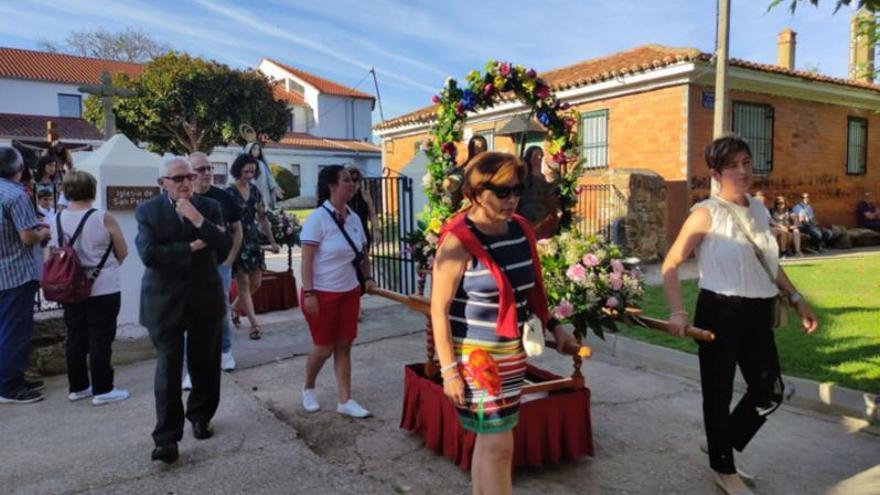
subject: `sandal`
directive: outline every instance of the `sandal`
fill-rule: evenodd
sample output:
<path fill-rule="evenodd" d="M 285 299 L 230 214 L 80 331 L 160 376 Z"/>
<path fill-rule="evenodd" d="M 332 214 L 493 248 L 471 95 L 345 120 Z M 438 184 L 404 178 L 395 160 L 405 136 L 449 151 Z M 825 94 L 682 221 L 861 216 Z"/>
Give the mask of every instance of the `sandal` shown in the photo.
<path fill-rule="evenodd" d="M 252 340 L 259 340 L 261 337 L 261 327 L 258 325 L 252 327 L 249 337 Z"/>
<path fill-rule="evenodd" d="M 241 322 L 239 314 L 235 311 L 233 310 L 232 320 L 233 326 L 237 329 L 241 327 Z"/>

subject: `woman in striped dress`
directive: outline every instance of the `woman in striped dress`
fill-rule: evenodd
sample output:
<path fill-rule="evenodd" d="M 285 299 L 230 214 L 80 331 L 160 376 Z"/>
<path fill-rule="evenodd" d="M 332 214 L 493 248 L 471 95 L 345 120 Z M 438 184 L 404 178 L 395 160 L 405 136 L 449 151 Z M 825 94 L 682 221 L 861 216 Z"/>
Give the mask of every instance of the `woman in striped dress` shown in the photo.
<path fill-rule="evenodd" d="M 444 392 L 456 405 L 462 427 L 477 434 L 471 469 L 474 493 L 510 493 L 512 488 L 511 467 L 514 446 L 512 430 L 517 425 L 519 402 L 526 366 L 521 337 L 521 328 L 531 314 L 537 316 L 545 327 L 552 329 L 561 348 L 574 339 L 550 318 L 535 245 L 535 236 L 527 220 L 514 214 L 523 186 L 526 170 L 522 161 L 511 154 L 486 152 L 467 165 L 462 190 L 473 206 L 454 217 L 444 226 L 433 270 L 431 309 L 434 337 L 444 383 Z"/>

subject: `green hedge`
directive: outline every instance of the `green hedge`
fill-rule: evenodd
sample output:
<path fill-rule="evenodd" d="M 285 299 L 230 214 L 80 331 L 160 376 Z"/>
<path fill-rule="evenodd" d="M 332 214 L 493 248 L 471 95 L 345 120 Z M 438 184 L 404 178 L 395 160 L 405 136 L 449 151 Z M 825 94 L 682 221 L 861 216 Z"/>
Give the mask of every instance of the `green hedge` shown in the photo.
<path fill-rule="evenodd" d="M 296 176 L 289 170 L 275 163 L 269 165 L 275 179 L 283 191 L 285 199 L 299 197 L 301 193 L 301 189 L 300 178 Z"/>

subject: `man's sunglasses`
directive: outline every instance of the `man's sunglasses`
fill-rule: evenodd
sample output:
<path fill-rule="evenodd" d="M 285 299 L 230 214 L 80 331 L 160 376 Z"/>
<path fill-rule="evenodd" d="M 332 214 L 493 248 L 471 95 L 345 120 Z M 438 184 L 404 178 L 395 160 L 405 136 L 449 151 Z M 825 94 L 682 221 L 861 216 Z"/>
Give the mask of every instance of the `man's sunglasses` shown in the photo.
<path fill-rule="evenodd" d="M 204 166 L 198 167 L 194 169 L 197 173 L 206 173 L 211 171 L 215 168 L 209 164 L 208 166 Z"/>
<path fill-rule="evenodd" d="M 483 189 L 490 191 L 499 199 L 506 199 L 512 194 L 518 197 L 521 197 L 525 189 L 522 184 L 518 184 L 515 186 L 500 186 L 490 183 L 484 183 Z"/>
<path fill-rule="evenodd" d="M 178 184 L 182 183 L 187 180 L 193 181 L 197 178 L 197 174 L 181 174 L 183 175 L 168 176 L 164 176 L 161 178 L 170 180 L 175 183 Z"/>

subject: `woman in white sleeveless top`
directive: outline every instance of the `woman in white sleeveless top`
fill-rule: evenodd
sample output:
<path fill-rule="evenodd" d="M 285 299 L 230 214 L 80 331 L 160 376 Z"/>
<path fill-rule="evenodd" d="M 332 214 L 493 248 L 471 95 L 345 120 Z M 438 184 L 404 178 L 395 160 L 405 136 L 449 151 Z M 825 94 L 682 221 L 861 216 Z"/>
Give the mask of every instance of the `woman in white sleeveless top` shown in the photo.
<path fill-rule="evenodd" d="M 101 210 L 96 210 L 89 215 L 96 193 L 96 179 L 89 173 L 82 171 L 73 171 L 66 174 L 63 180 L 62 189 L 70 204 L 58 216 L 66 244 L 85 217 L 83 228 L 73 245 L 82 267 L 86 269 L 87 276 L 92 277 L 102 258 L 110 250 L 103 267 L 92 285 L 90 297 L 82 302 L 64 305 L 64 317 L 68 332 L 66 354 L 69 384 L 69 401 L 76 401 L 91 397 L 93 405 L 101 405 L 127 399 L 129 392 L 114 388 L 114 373 L 111 363 L 112 344 L 116 335 L 117 321 L 121 300 L 119 265 L 127 255 L 127 246 L 118 223 L 112 215 Z M 57 246 L 58 239 L 57 222 L 51 222 L 53 244 Z"/>
<path fill-rule="evenodd" d="M 715 332 L 716 340 L 710 343 L 698 342 L 704 419 L 710 465 L 715 472 L 715 482 L 728 494 L 751 494 L 744 482 L 753 480 L 734 465 L 733 448 L 742 451 L 764 422 L 783 400 L 783 385 L 773 332 L 776 298 L 781 290 L 796 308 L 806 333 L 813 333 L 819 327 L 816 317 L 778 264 L 778 246 L 770 228 L 770 217 L 764 205 L 747 194 L 751 181 L 752 156 L 748 145 L 740 138 L 731 136 L 717 139 L 707 147 L 705 155 L 711 177 L 721 185 L 718 194 L 695 205 L 665 259 L 662 269 L 664 287 L 670 307 L 670 333 L 683 338 L 690 321 L 682 301 L 678 268 L 696 249 L 700 275 L 699 284 L 700 289 L 693 325 Z M 730 409 L 735 371 L 738 364 L 748 388 L 731 414 Z M 750 238 L 765 257 L 766 270 L 759 260 Z"/>

